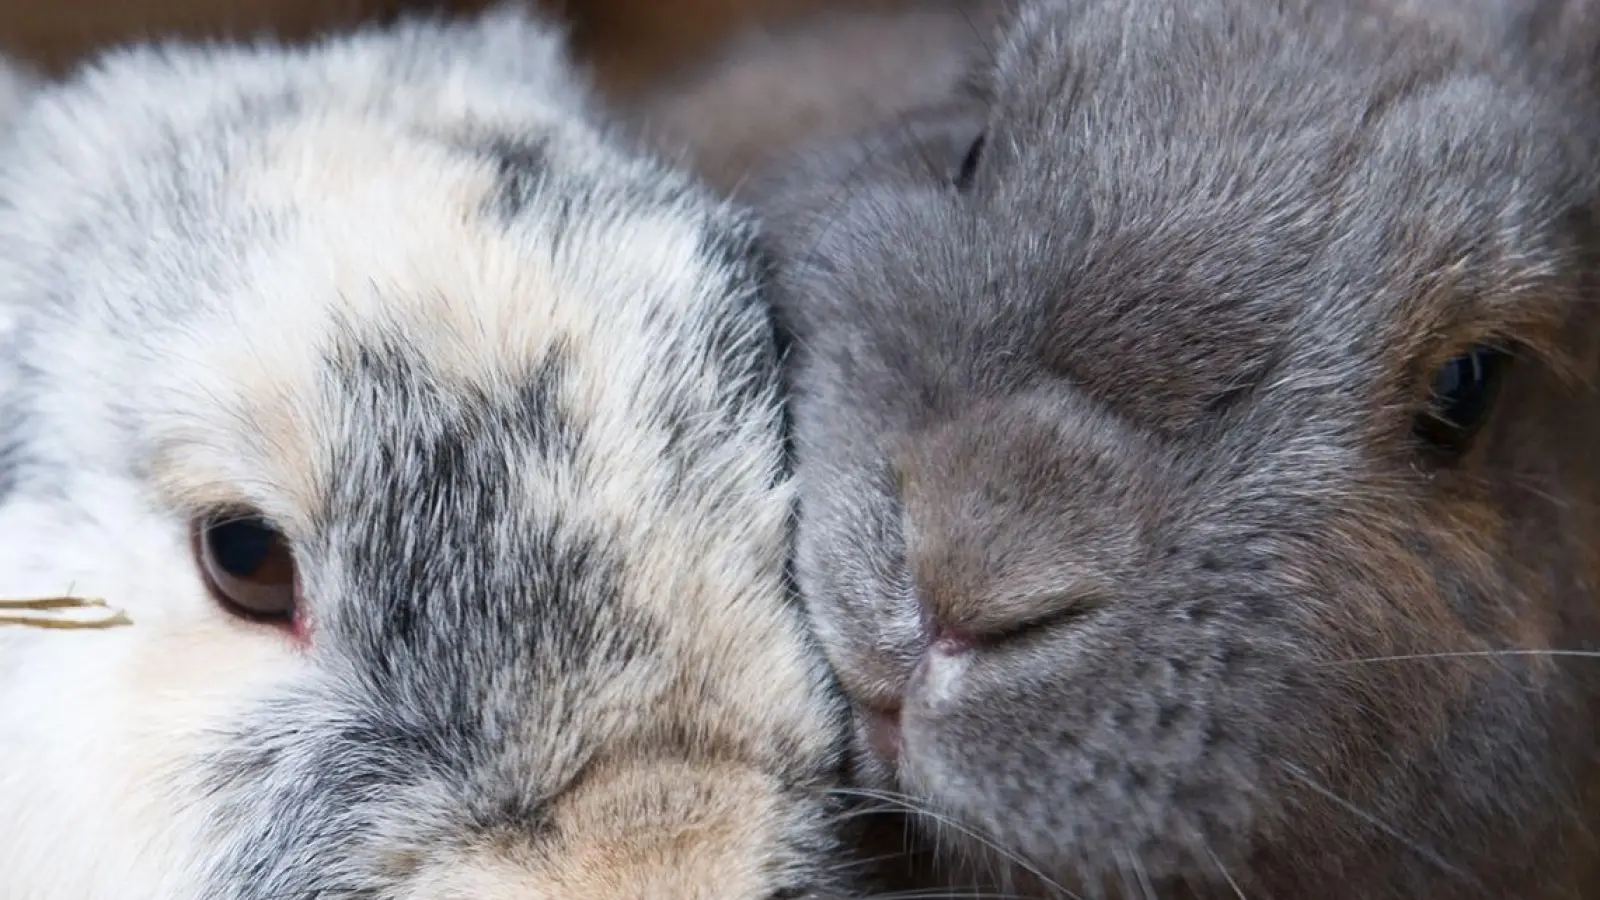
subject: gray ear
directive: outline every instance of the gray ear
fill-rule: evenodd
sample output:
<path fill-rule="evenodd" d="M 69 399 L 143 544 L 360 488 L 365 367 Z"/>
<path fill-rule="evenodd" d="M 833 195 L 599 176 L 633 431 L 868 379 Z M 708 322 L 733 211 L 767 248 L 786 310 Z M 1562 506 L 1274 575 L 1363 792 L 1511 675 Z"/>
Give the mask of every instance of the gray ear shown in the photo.
<path fill-rule="evenodd" d="M 1542 0 L 1529 5 L 1511 4 L 1515 14 L 1513 21 L 1518 36 L 1531 45 L 1541 57 L 1554 60 L 1563 73 L 1577 78 L 1592 91 L 1600 92 L 1600 3 L 1595 0 Z"/>
<path fill-rule="evenodd" d="M 634 101 L 634 117 L 663 152 L 684 157 L 716 186 L 729 189 L 782 156 L 801 147 L 840 140 L 955 95 L 973 63 L 987 54 L 1005 0 L 881 0 L 781 22 L 736 35 L 711 59 Z"/>
<path fill-rule="evenodd" d="M 1600 90 L 1600 0 L 1389 0 L 1395 13 L 1443 25 L 1466 43 L 1486 42 L 1483 49 L 1494 55 L 1508 52 L 1573 79 L 1592 90 Z"/>

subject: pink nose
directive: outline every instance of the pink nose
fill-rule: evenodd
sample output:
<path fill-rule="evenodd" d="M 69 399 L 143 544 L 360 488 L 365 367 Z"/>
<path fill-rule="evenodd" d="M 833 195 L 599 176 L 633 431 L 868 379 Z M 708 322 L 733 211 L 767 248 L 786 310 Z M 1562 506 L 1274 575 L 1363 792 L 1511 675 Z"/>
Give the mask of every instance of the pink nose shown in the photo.
<path fill-rule="evenodd" d="M 901 749 L 901 735 L 900 708 L 889 710 L 868 709 L 863 712 L 864 725 L 868 744 L 872 752 L 885 762 L 892 763 L 898 759 Z"/>

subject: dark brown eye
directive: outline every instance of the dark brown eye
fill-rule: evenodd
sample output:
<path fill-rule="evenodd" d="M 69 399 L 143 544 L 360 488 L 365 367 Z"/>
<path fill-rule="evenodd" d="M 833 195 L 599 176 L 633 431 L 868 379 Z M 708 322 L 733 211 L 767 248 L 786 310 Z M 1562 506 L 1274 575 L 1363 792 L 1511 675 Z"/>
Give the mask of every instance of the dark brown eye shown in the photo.
<path fill-rule="evenodd" d="M 1419 436 L 1433 448 L 1454 453 L 1462 451 L 1482 427 L 1492 409 L 1509 357 L 1505 352 L 1487 345 L 1480 345 L 1450 360 L 1434 373 L 1431 389 L 1431 403 L 1417 419 L 1416 430 Z"/>
<path fill-rule="evenodd" d="M 294 621 L 297 602 L 297 580 L 293 558 L 283 537 L 262 519 L 251 517 L 226 517 L 203 523 L 196 537 L 201 569 L 209 589 L 229 611 L 250 619 L 288 624 Z"/>
<path fill-rule="evenodd" d="M 976 175 L 986 143 L 986 134 L 980 134 L 970 146 L 957 171 L 954 181 L 954 185 L 958 191 L 965 191 L 969 190 Z"/>

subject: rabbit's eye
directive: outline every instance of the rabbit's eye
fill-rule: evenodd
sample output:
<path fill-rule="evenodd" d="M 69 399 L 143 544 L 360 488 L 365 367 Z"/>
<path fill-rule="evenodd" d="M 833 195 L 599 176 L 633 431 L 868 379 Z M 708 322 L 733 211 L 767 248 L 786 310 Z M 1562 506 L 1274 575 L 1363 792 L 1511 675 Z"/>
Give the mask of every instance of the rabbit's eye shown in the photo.
<path fill-rule="evenodd" d="M 1417 421 L 1417 433 L 1431 445 L 1444 450 L 1460 451 L 1481 427 L 1492 407 L 1508 356 L 1502 350 L 1480 344 L 1468 352 L 1452 359 L 1436 372 L 1433 380 L 1431 405 Z"/>
<path fill-rule="evenodd" d="M 259 518 L 220 518 L 201 525 L 197 540 L 202 572 L 211 591 L 230 611 L 251 619 L 292 623 L 296 610 L 297 581 L 293 558 L 283 537 Z"/>
<path fill-rule="evenodd" d="M 970 188 L 975 177 L 986 143 L 986 134 L 980 134 L 969 147 L 958 169 L 954 181 L 954 185 L 958 191 L 966 191 Z"/>

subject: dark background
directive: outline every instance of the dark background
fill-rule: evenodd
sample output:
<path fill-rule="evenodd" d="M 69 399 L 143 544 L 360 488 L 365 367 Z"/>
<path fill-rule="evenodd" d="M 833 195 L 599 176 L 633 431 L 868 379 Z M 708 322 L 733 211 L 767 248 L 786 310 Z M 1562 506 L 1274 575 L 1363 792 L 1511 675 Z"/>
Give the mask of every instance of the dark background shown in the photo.
<path fill-rule="evenodd" d="M 262 34 L 291 38 L 391 15 L 406 9 L 468 11 L 483 7 L 485 0 L 135 0 L 0 0 L 0 49 L 56 70 L 98 47 L 141 38 L 168 36 L 246 38 Z M 563 15 L 573 27 L 576 47 L 611 89 L 624 90 L 648 81 L 653 74 L 693 56 L 743 23 L 817 5 L 823 0 L 540 0 Z"/>

